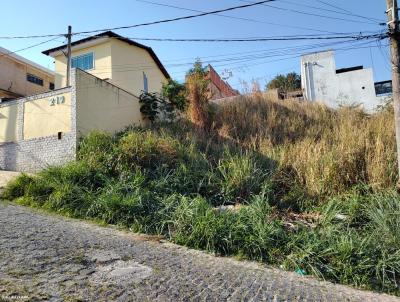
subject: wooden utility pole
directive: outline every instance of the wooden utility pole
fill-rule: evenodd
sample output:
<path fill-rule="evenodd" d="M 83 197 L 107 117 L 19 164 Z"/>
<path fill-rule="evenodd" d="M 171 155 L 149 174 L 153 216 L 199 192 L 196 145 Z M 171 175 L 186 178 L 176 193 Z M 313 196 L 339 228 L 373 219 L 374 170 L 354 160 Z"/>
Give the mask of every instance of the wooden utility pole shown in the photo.
<path fill-rule="evenodd" d="M 69 87 L 70 85 L 71 67 L 71 45 L 72 31 L 72 27 L 70 26 L 68 26 L 68 32 L 67 37 L 68 41 L 67 46 L 67 63 L 66 86 Z"/>
<path fill-rule="evenodd" d="M 398 18 L 398 9 L 397 0 L 387 0 L 388 27 L 391 47 L 391 54 L 392 76 L 393 101 L 394 105 L 395 125 L 396 134 L 397 152 L 398 167 L 399 179 L 398 188 L 400 188 L 399 183 L 400 185 L 400 38 Z"/>

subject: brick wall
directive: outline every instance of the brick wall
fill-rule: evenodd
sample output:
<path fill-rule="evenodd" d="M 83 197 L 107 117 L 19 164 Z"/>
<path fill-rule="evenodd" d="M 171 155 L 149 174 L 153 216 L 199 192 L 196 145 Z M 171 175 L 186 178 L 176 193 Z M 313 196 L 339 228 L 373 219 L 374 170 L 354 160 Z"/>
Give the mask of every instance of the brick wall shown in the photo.
<path fill-rule="evenodd" d="M 208 77 L 210 81 L 209 86 L 210 91 L 212 95 L 211 99 L 214 100 L 222 98 L 231 97 L 239 95 L 239 92 L 233 89 L 228 83 L 221 79 L 219 75 L 211 65 L 208 65 Z"/>

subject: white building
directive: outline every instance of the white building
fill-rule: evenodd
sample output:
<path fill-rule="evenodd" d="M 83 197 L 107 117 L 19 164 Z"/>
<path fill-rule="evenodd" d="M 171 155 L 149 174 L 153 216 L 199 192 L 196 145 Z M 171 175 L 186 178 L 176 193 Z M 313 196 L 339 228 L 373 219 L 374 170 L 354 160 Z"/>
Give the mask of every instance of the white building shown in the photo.
<path fill-rule="evenodd" d="M 336 108 L 342 105 L 352 105 L 359 104 L 363 106 L 366 111 L 373 111 L 376 107 L 384 102 L 384 97 L 376 95 L 372 68 L 365 69 L 361 66 L 340 69 L 336 69 L 335 57 L 332 50 L 304 55 L 301 57 L 301 67 L 302 89 L 304 93 L 304 99 L 311 101 L 320 101 L 331 107 Z"/>

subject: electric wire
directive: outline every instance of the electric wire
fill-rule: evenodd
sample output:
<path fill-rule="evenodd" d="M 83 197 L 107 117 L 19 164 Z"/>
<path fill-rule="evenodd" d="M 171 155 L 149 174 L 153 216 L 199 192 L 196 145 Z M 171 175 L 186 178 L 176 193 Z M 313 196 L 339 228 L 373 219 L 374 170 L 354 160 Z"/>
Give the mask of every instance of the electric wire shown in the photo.
<path fill-rule="evenodd" d="M 0 57 L 7 56 L 14 54 L 39 46 L 53 41 L 59 38 L 58 36 L 49 40 L 43 41 L 39 43 L 34 44 L 21 49 L 19 49 L 15 51 L 9 51 L 8 53 L 4 53 L 0 54 Z"/>
<path fill-rule="evenodd" d="M 324 11 L 331 12 L 338 14 L 360 18 L 364 19 L 369 20 L 375 23 L 377 22 L 381 23 L 384 20 L 372 18 L 353 13 L 344 9 L 337 7 L 333 5 L 330 5 L 322 1 L 317 1 L 323 3 L 324 5 L 328 5 L 337 9 L 342 10 L 342 12 L 335 10 L 318 7 L 315 6 L 302 3 L 297 3 L 292 1 L 286 0 L 279 0 L 283 3 L 286 3 L 302 7 L 312 8 L 312 9 Z"/>
<path fill-rule="evenodd" d="M 215 14 L 215 16 L 223 17 L 233 19 L 252 22 L 272 25 L 275 26 L 291 28 L 297 29 L 304 30 L 319 32 L 323 33 L 338 34 L 335 32 L 329 31 L 312 28 L 307 27 L 295 26 L 287 24 L 283 24 L 265 21 L 252 18 L 247 18 L 235 16 L 226 15 L 222 14 Z M 168 4 L 145 0 L 135 0 L 135 1 L 163 7 L 167 7 L 182 10 L 194 12 L 204 12 L 204 11 L 192 9 L 184 7 Z"/>
<path fill-rule="evenodd" d="M 328 19 L 337 20 L 348 22 L 357 23 L 371 24 L 376 25 L 380 25 L 380 23 L 376 22 L 371 22 L 355 20 L 337 17 L 324 15 L 308 12 L 296 10 L 297 9 L 285 8 L 279 7 L 268 4 L 263 3 L 262 6 L 269 7 L 278 10 L 291 12 L 295 13 L 300 14 L 317 17 Z M 245 3 L 253 3 L 252 1 L 244 0 L 238 0 Z"/>
<path fill-rule="evenodd" d="M 179 17 L 160 20 L 149 22 L 132 25 L 108 28 L 72 33 L 72 35 L 92 33 L 109 31 L 116 30 L 133 28 L 146 26 L 173 22 L 182 20 L 186 20 L 205 16 L 217 14 L 223 12 L 232 11 L 256 6 L 270 2 L 278 1 L 276 0 L 263 0 L 265 1 L 260 1 L 237 6 L 230 7 L 223 9 L 216 10 L 204 12 L 197 14 Z M 43 35 L 19 36 L 0 36 L 0 39 L 15 39 L 34 38 L 49 37 L 53 37 L 57 36 L 58 37 L 64 36 L 67 34 L 47 34 Z"/>
<path fill-rule="evenodd" d="M 373 21 L 377 21 L 381 22 L 384 21 L 376 18 L 368 17 L 356 14 L 348 10 L 343 8 L 336 5 L 331 4 L 321 0 L 315 0 L 318 2 L 327 6 L 344 11 L 345 12 L 361 18 L 367 19 Z"/>
<path fill-rule="evenodd" d="M 206 61 L 203 63 L 214 63 L 213 67 L 217 68 L 227 66 L 231 69 L 235 69 L 246 68 L 250 66 L 242 63 L 252 62 L 268 58 L 280 58 L 277 60 L 270 60 L 262 62 L 261 63 L 257 62 L 257 66 L 268 63 L 277 62 L 288 59 L 298 58 L 302 55 L 297 52 L 293 51 L 292 53 L 284 53 L 267 55 L 263 56 L 251 57 L 228 58 L 223 60 L 210 61 Z M 95 74 L 107 74 L 112 68 L 114 72 L 120 73 L 123 72 L 129 72 L 141 70 L 144 71 L 154 69 L 156 69 L 156 66 L 150 65 L 135 66 L 127 66 L 115 67 L 111 68 L 97 69 L 99 71 Z M 368 45 L 376 41 L 371 41 L 360 43 L 354 43 L 354 41 L 347 41 L 353 44 L 347 47 L 337 48 L 334 50 L 339 51 L 345 51 L 349 50 L 367 48 L 372 46 Z M 173 68 L 181 68 L 186 66 L 188 69 L 194 62 L 188 62 L 186 63 L 177 64 L 171 65 L 165 65 L 166 67 Z M 187 72 L 183 70 L 174 72 L 174 74 L 183 73 Z M 311 47 L 307 50 L 312 50 L 317 51 L 317 49 Z M 238 64 L 242 64 L 241 66 L 235 66 Z M 335 44 L 338 45 L 338 43 L 333 43 L 331 46 Z M 214 65 L 217 63 L 223 63 L 221 64 Z M 293 57 L 293 52 L 295 54 Z"/>
<path fill-rule="evenodd" d="M 133 28 L 146 26 L 160 24 L 173 22 L 182 20 L 186 20 L 205 16 L 212 15 L 223 12 L 232 11 L 241 9 L 251 7 L 262 5 L 269 2 L 274 2 L 278 0 L 265 0 L 263 1 L 253 2 L 248 4 L 230 7 L 223 9 L 215 10 L 192 15 L 185 16 L 167 19 L 149 22 L 132 25 L 115 27 L 88 31 L 84 31 L 73 33 L 76 34 L 83 34 L 100 32 L 117 30 Z"/>

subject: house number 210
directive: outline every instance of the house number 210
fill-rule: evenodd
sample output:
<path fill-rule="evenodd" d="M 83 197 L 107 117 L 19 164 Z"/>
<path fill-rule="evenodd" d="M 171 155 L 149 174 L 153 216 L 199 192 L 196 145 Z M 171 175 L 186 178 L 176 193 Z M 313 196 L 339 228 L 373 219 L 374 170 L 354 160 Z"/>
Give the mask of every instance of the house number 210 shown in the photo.
<path fill-rule="evenodd" d="M 51 98 L 49 100 L 49 105 L 51 106 L 55 106 L 56 104 L 60 104 L 65 103 L 65 96 L 59 96 Z"/>

